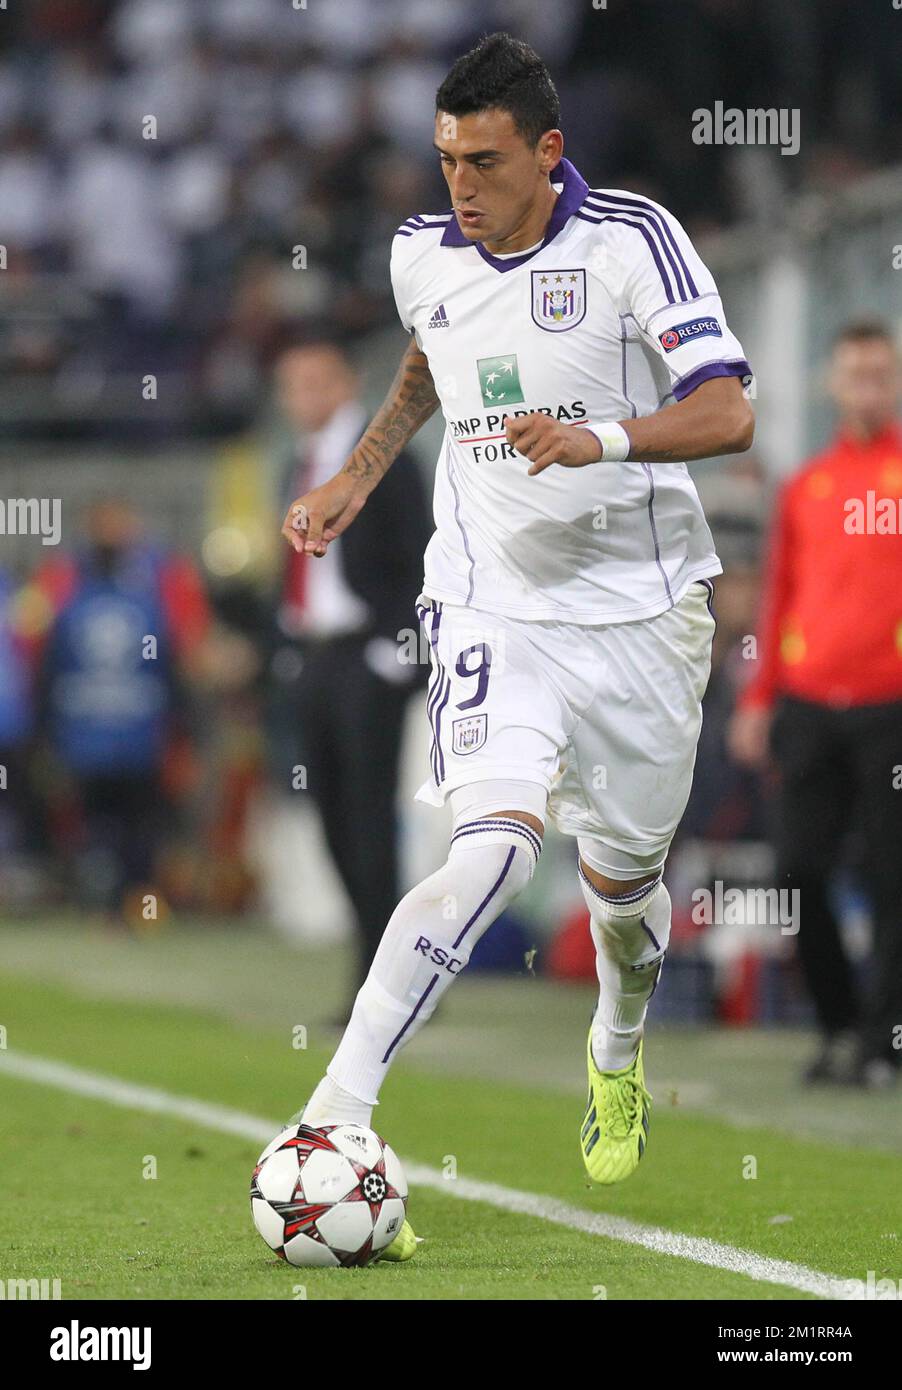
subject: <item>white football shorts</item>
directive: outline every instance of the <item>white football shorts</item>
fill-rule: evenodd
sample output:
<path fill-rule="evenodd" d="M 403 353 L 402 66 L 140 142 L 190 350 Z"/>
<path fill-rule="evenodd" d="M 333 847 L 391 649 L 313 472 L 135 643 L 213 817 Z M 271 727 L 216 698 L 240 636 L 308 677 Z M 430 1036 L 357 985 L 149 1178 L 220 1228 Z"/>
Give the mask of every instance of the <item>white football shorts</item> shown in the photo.
<path fill-rule="evenodd" d="M 439 807 L 456 788 L 490 779 L 538 782 L 548 793 L 547 814 L 559 830 L 611 850 L 610 863 L 662 863 L 688 800 L 702 719 L 701 702 L 709 677 L 714 620 L 711 608 L 712 582 L 694 581 L 673 608 L 653 618 L 629 623 L 591 626 L 553 621 L 525 621 L 419 596 L 416 604 L 432 666 L 426 708 L 431 730 L 431 775 L 415 798 Z"/>

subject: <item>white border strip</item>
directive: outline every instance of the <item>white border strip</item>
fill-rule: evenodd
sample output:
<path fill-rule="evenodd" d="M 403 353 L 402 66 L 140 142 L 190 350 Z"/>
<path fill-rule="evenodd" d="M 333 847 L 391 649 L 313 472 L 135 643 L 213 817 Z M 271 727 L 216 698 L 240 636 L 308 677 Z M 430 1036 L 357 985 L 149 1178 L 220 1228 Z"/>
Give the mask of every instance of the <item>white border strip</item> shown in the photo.
<path fill-rule="evenodd" d="M 636 1223 L 611 1214 L 595 1213 L 554 1199 L 482 1181 L 458 1178 L 451 1181 L 433 1167 L 404 1161 L 409 1182 L 461 1200 L 482 1202 L 501 1210 L 525 1215 L 588 1234 L 603 1237 L 700 1264 L 827 1299 L 848 1300 L 856 1281 L 843 1280 L 791 1262 L 774 1259 L 705 1238 L 686 1235 Z M 17 1051 L 0 1051 L 0 1073 L 134 1110 L 172 1116 L 209 1129 L 266 1144 L 278 1129 L 278 1123 L 244 1112 Z"/>

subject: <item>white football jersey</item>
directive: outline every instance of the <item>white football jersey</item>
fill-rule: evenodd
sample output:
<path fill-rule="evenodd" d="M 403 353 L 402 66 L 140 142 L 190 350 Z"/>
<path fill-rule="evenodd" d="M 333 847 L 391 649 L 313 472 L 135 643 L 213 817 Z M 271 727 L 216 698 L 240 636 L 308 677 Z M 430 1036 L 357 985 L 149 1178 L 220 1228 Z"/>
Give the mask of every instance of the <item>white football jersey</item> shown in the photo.
<path fill-rule="evenodd" d="M 553 465 L 534 477 L 527 476 L 529 462 L 505 442 L 506 417 L 540 410 L 574 426 L 645 416 L 685 396 L 710 377 L 737 375 L 750 383 L 751 370 L 726 322 L 714 281 L 677 220 L 655 202 L 620 190 L 592 190 L 565 158 L 552 178 L 559 195 L 540 247 L 512 257 L 497 257 L 462 235 L 453 214 L 411 216 L 393 240 L 391 275 L 399 316 L 427 357 L 447 425 L 433 494 L 436 531 L 426 551 L 424 592 L 431 597 L 526 619 L 610 624 L 652 617 L 677 604 L 692 581 L 722 572 L 699 500 L 685 463 L 601 462 L 576 469 Z"/>

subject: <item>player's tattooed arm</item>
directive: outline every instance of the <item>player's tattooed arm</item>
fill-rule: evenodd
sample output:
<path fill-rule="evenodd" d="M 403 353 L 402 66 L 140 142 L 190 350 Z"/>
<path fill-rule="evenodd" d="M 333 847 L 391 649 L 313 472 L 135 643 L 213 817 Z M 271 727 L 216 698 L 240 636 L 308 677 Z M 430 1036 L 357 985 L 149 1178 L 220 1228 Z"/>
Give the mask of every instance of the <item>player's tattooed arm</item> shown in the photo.
<path fill-rule="evenodd" d="M 345 464 L 333 478 L 293 502 L 289 508 L 282 527 L 282 534 L 293 548 L 320 557 L 326 554 L 329 543 L 346 530 L 364 506 L 368 496 L 412 437 L 434 413 L 439 403 L 426 357 L 412 336 L 392 385 L 383 403 Z"/>
<path fill-rule="evenodd" d="M 341 471 L 361 483 L 368 492 L 377 484 L 408 442 L 434 413 L 439 403 L 426 356 L 418 346 L 412 334 L 409 343 L 387 396 Z"/>

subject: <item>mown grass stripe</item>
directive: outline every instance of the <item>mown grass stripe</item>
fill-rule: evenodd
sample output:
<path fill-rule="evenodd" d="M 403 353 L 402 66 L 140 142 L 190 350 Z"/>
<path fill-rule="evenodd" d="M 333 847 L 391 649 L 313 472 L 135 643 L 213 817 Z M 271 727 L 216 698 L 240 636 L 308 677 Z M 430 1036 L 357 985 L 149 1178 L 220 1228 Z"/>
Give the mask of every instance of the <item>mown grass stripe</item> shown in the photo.
<path fill-rule="evenodd" d="M 484 1181 L 461 1178 L 450 1180 L 439 1169 L 404 1159 L 409 1182 L 463 1201 L 481 1202 L 503 1211 L 533 1217 L 562 1227 L 640 1247 L 651 1251 L 828 1299 L 849 1299 L 849 1282 L 792 1262 L 774 1259 L 719 1242 L 637 1223 L 611 1214 L 597 1213 L 543 1196 Z M 163 1114 L 223 1133 L 266 1144 L 278 1128 L 278 1123 L 246 1112 L 74 1066 L 64 1062 L 11 1050 L 0 1052 L 0 1074 L 145 1112 Z"/>

